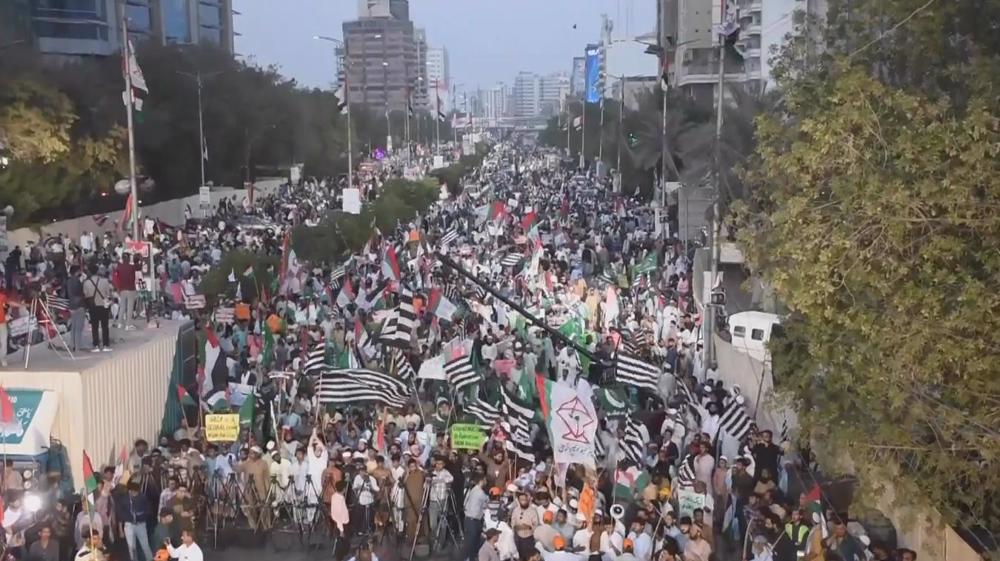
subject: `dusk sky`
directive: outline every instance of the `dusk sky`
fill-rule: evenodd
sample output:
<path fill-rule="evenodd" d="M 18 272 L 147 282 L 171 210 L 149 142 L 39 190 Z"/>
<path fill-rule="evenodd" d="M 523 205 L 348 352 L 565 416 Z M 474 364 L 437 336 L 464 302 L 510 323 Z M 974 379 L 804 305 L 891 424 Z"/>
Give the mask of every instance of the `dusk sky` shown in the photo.
<path fill-rule="evenodd" d="M 540 73 L 569 72 L 572 57 L 582 55 L 586 43 L 599 41 L 602 12 L 615 21 L 614 36 L 634 36 L 656 30 L 655 2 L 651 0 L 410 0 L 411 18 L 417 27 L 425 27 L 430 47 L 445 46 L 449 51 L 452 82 L 470 88 L 491 86 L 500 80 L 511 84 L 516 73 L 522 70 Z M 342 22 L 357 17 L 357 0 L 234 0 L 234 8 L 241 14 L 235 16 L 236 52 L 262 65 L 275 64 L 286 75 L 307 86 L 328 87 L 333 80 L 334 64 L 331 43 L 313 40 L 314 34 L 342 38 Z"/>

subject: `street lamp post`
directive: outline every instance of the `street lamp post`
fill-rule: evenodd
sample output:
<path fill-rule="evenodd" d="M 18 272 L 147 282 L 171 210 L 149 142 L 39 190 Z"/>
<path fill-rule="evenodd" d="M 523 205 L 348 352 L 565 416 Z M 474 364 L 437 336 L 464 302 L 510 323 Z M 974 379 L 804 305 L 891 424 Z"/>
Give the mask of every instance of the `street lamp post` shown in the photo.
<path fill-rule="evenodd" d="M 353 157 L 352 138 L 351 109 L 349 99 L 349 83 L 350 67 L 349 69 L 350 59 L 346 42 L 327 36 L 314 36 L 314 39 L 331 42 L 343 49 L 344 57 L 346 64 L 344 70 L 344 83 L 342 84 L 344 99 L 339 101 L 344 102 L 347 113 L 347 148 L 348 168 L 347 172 L 348 184 L 348 188 L 353 188 Z"/>
<path fill-rule="evenodd" d="M 200 168 L 200 186 L 206 186 L 205 162 L 206 158 L 206 145 L 204 135 L 203 110 L 202 94 L 203 84 L 203 78 L 210 78 L 224 73 L 224 71 L 219 71 L 210 73 L 203 75 L 199 70 L 194 74 L 181 71 L 174 71 L 179 75 L 194 79 L 197 87 L 197 97 L 200 150 L 199 148 Z"/>
<path fill-rule="evenodd" d="M 388 79 L 388 68 L 389 64 L 388 61 L 382 60 L 383 72 L 383 97 L 385 108 L 385 115 L 387 127 L 387 153 L 390 152 L 390 147 L 392 143 L 391 138 L 391 127 L 389 98 Z"/>

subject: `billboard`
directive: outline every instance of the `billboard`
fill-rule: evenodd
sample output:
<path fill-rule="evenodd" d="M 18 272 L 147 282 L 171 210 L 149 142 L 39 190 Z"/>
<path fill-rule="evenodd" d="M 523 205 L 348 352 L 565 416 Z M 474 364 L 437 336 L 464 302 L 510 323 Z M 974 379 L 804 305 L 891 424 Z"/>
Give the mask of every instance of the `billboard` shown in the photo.
<path fill-rule="evenodd" d="M 585 99 L 587 103 L 599 103 L 602 96 L 600 89 L 600 50 L 598 45 L 588 45 L 586 50 L 585 73 L 585 84 L 586 92 Z"/>

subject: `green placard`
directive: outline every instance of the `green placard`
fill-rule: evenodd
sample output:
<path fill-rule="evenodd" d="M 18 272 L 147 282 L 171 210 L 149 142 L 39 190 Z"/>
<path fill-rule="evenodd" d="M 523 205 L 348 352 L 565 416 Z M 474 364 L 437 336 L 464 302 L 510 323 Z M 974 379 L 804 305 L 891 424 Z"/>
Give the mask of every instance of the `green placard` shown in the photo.
<path fill-rule="evenodd" d="M 451 426 L 451 439 L 452 447 L 456 449 L 475 450 L 480 450 L 486 439 L 481 428 L 475 424 L 455 424 Z"/>

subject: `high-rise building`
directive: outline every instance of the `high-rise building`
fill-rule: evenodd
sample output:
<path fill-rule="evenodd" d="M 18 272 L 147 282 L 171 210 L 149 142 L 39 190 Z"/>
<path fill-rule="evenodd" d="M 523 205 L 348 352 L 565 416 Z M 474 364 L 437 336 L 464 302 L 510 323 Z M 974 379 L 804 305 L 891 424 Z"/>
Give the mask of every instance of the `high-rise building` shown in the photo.
<path fill-rule="evenodd" d="M 429 95 L 432 85 L 428 80 L 427 71 L 427 60 L 428 50 L 426 30 L 422 28 L 416 28 L 414 32 L 414 39 L 416 51 L 416 79 L 412 87 L 412 101 L 414 110 L 421 110 L 430 107 Z"/>
<path fill-rule="evenodd" d="M 484 116 L 489 119 L 497 119 L 508 116 L 510 112 L 509 106 L 510 96 L 510 88 L 502 82 L 495 85 L 494 87 L 484 91 Z"/>
<path fill-rule="evenodd" d="M 519 117 L 534 117 L 538 115 L 540 110 L 540 87 L 541 79 L 537 74 L 522 71 L 515 78 L 512 94 L 513 100 L 513 107 L 511 108 L 514 116 Z"/>
<path fill-rule="evenodd" d="M 117 0 L 31 0 L 32 27 L 41 53 L 57 56 L 97 56 L 114 54 L 121 49 L 121 13 Z M 164 44 L 216 44 L 229 52 L 233 52 L 233 13 L 232 0 L 127 0 L 124 9 L 130 38 L 135 42 L 154 41 Z"/>
<path fill-rule="evenodd" d="M 347 79 L 350 103 L 364 105 L 376 110 L 406 111 L 408 93 L 413 97 L 414 105 L 424 107 L 427 103 L 427 87 L 420 84 L 423 55 L 418 52 L 417 44 L 426 44 L 408 17 L 408 2 L 401 0 L 360 0 L 358 20 L 343 22 L 343 35 L 346 48 L 342 68 Z"/>
<path fill-rule="evenodd" d="M 574 57 L 570 77 L 570 93 L 574 96 L 578 97 L 582 96 L 585 89 L 585 79 L 586 57 Z"/>
<path fill-rule="evenodd" d="M 542 77 L 539 82 L 539 113 L 546 116 L 551 116 L 562 110 L 566 99 L 570 91 L 570 77 L 563 73 L 554 73 Z"/>
<path fill-rule="evenodd" d="M 433 47 L 427 49 L 426 60 L 426 72 L 428 88 L 431 93 L 428 100 L 431 108 L 437 102 L 433 93 L 435 86 L 439 91 L 439 96 L 442 100 L 442 110 L 447 111 L 451 109 L 447 102 L 447 93 L 451 83 L 448 52 L 446 48 L 442 47 Z"/>

